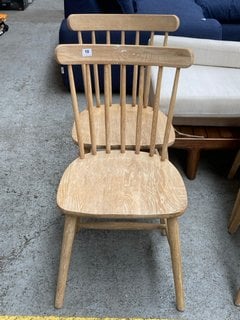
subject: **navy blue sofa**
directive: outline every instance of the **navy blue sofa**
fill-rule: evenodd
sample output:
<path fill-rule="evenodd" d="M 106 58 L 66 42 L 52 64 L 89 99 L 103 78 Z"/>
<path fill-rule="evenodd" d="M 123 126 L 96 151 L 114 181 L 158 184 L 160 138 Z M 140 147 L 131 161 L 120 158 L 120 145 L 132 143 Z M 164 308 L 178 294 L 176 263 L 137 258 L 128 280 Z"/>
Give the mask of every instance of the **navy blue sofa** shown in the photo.
<path fill-rule="evenodd" d="M 59 40 L 59 44 L 72 43 L 77 43 L 77 36 L 76 32 L 70 31 L 67 26 L 67 22 L 66 18 L 73 13 L 118 13 L 159 14 L 176 14 L 180 19 L 180 26 L 178 30 L 171 35 L 199 38 L 203 38 L 221 40 L 225 40 L 240 41 L 240 0 L 151 0 L 64 0 L 64 11 L 65 17 L 60 25 Z M 77 90 L 83 90 L 81 74 L 79 69 L 75 67 L 75 74 Z M 118 92 L 119 86 L 118 74 L 113 74 L 113 90 Z M 62 75 L 65 86 L 68 87 L 68 79 L 66 70 L 63 66 L 62 71 Z M 148 38 L 146 35 L 142 40 L 142 44 L 146 44 Z M 134 39 L 128 39 L 129 44 L 134 43 Z M 115 38 L 115 42 L 119 43 L 120 39 Z M 131 90 L 131 83 L 129 83 L 128 89 Z M 115 37 L 120 37 L 120 35 L 115 35 Z"/>

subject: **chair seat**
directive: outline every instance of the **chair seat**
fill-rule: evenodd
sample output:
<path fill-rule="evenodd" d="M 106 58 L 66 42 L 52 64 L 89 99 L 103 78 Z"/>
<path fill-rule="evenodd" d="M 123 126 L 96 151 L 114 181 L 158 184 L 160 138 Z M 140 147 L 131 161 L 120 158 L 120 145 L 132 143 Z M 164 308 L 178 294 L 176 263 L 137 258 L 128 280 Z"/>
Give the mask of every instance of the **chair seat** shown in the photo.
<path fill-rule="evenodd" d="M 126 145 L 132 147 L 135 145 L 137 110 L 137 106 L 133 107 L 132 105 L 128 104 L 126 106 Z M 96 129 L 96 137 L 98 146 L 106 146 L 105 133 L 105 125 L 104 116 L 105 118 L 104 106 L 102 105 L 99 107 L 94 108 L 94 121 Z M 120 142 L 120 107 L 118 104 L 115 104 L 110 107 L 111 108 L 110 119 L 110 128 L 114 128 L 111 131 L 111 146 L 119 146 Z M 141 143 L 142 147 L 146 147 L 150 145 L 150 140 L 149 140 L 152 121 L 153 107 L 147 107 L 143 109 L 143 118 L 142 127 L 143 129 Z M 86 109 L 80 113 L 81 119 L 81 130 L 84 144 L 87 146 L 91 145 L 89 125 L 89 119 L 88 110 Z M 158 116 L 157 136 L 156 141 L 156 145 L 159 146 L 163 144 L 163 137 L 166 124 L 166 115 L 159 111 Z M 170 133 L 169 145 L 173 145 L 175 138 L 175 134 L 173 126 Z M 73 139 L 77 144 L 77 137 L 75 123 L 73 127 L 72 134 Z M 116 130 L 117 127 L 119 130 Z"/>
<path fill-rule="evenodd" d="M 86 154 L 85 159 L 78 158 L 71 163 L 65 171 L 59 185 L 57 196 L 57 202 L 59 207 L 66 213 L 82 216 L 86 215 L 94 217 L 105 218 L 149 218 L 178 216 L 186 209 L 187 203 L 187 196 L 185 187 L 181 177 L 176 168 L 166 159 L 163 163 L 157 154 L 150 158 L 149 153 L 141 152 L 137 155 L 134 151 L 127 151 L 121 154 L 119 150 L 113 150 L 110 154 L 106 154 L 105 151 L 99 151 L 96 155 Z"/>

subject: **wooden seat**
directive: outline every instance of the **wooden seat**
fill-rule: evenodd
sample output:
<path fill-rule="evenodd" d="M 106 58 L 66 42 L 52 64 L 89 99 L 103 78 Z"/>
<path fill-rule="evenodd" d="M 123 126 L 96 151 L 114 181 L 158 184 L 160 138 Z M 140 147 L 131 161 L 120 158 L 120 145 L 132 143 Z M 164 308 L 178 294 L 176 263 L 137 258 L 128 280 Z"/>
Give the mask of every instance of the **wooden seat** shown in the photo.
<path fill-rule="evenodd" d="M 65 223 L 55 304 L 56 308 L 62 308 L 68 271 L 75 232 L 84 228 L 115 229 L 166 229 L 170 247 L 176 295 L 177 310 L 184 311 L 184 297 L 179 234 L 178 217 L 183 214 L 187 206 L 187 195 L 183 181 L 177 170 L 167 158 L 167 152 L 180 70 L 191 65 L 193 59 L 191 51 L 184 49 L 157 48 L 146 46 L 79 45 L 59 45 L 56 50 L 57 62 L 68 66 L 73 109 L 77 129 L 79 152 L 79 157 L 71 163 L 65 171 L 59 185 L 57 195 L 57 202 L 59 207 L 65 215 Z M 104 112 L 105 148 L 98 149 L 97 142 L 92 92 L 92 80 L 90 72 L 90 65 L 104 65 L 104 95 L 105 99 Z M 137 65 L 139 69 L 138 103 L 136 105 L 137 120 L 133 123 L 135 135 L 135 150 L 128 150 L 126 143 L 127 106 L 126 101 L 126 65 Z M 160 156 L 156 149 L 156 139 L 159 111 L 158 113 L 163 66 L 171 67 L 176 69 L 176 73 L 172 91 L 172 96 L 169 102 L 169 111 L 163 135 L 163 143 Z M 149 152 L 141 152 L 142 137 L 145 130 L 143 123 L 145 70 L 153 64 L 159 67 L 158 81 L 153 108 L 148 140 Z M 84 145 L 82 137 L 82 113 L 79 113 L 79 108 L 72 67 L 74 64 L 84 65 L 86 73 L 85 91 L 88 109 L 91 144 L 91 153 L 84 154 Z M 121 64 L 120 111 L 119 132 L 120 148 L 116 149 L 112 144 L 112 133 L 118 129 L 112 128 L 110 119 L 114 108 L 109 105 L 111 100 L 109 65 Z M 157 223 L 150 223 L 148 218 L 157 218 Z M 88 222 L 84 222 L 83 217 L 87 217 Z M 165 224 L 160 223 L 159 219 L 164 220 Z M 139 217 L 144 222 L 139 222 Z"/>
<path fill-rule="evenodd" d="M 107 44 L 111 44 L 111 32 L 121 32 L 121 43 L 122 45 L 128 42 L 128 32 L 135 33 L 135 45 L 140 45 L 142 36 L 148 34 L 149 44 L 152 45 L 155 32 L 162 32 L 165 34 L 163 43 L 163 47 L 167 45 L 168 35 L 169 33 L 177 30 L 179 26 L 179 19 L 174 15 L 158 15 L 124 14 L 73 14 L 68 17 L 68 25 L 71 30 L 78 32 L 79 44 L 85 43 L 86 30 L 91 32 L 91 41 L 93 44 L 97 42 L 99 32 L 105 32 L 105 39 Z M 94 65 L 93 70 L 95 80 L 94 84 L 95 90 L 96 106 L 93 110 L 95 119 L 95 123 L 97 132 L 96 137 L 96 144 L 103 147 L 105 143 L 104 130 L 102 118 L 104 115 L 103 104 L 101 104 L 101 99 L 99 81 L 99 69 Z M 137 93 L 138 69 L 134 67 L 132 83 L 132 99 L 131 103 L 127 105 L 126 110 L 128 122 L 127 124 L 126 145 L 130 147 L 134 147 L 135 132 L 131 129 L 135 127 L 128 124 L 136 121 L 136 101 Z M 90 134 L 88 122 L 88 109 L 84 108 L 82 112 L 82 126 L 83 142 L 86 148 L 91 148 Z M 156 144 L 158 148 L 162 145 L 163 129 L 167 117 L 159 110 L 159 123 Z M 111 111 L 112 116 L 110 120 L 112 128 L 118 128 L 120 119 L 119 105 L 115 104 Z M 148 97 L 150 86 L 150 68 L 148 68 L 145 80 L 144 105 L 146 108 L 148 105 Z M 149 129 L 151 126 L 151 114 L 152 108 L 149 107 L 143 111 L 143 120 Z M 119 146 L 119 130 L 117 130 L 112 138 L 112 146 Z M 72 135 L 73 139 L 77 144 L 77 135 L 75 123 L 73 124 Z M 169 145 L 174 142 L 175 136 L 173 128 L 171 128 L 171 134 L 169 140 Z M 142 148 L 148 147 L 148 143 L 143 136 Z M 83 78 L 85 83 L 85 68 L 83 65 Z M 110 75 L 110 92 L 111 90 L 111 72 L 109 69 Z M 110 105 L 112 105 L 112 97 L 110 97 Z"/>
<path fill-rule="evenodd" d="M 148 218 L 169 216 L 173 214 L 177 215 L 185 210 L 187 205 L 185 187 L 180 175 L 174 166 L 168 161 L 159 161 L 159 157 L 155 156 L 150 158 L 148 153 L 142 151 L 137 157 L 134 150 L 119 154 L 119 150 L 113 150 L 110 155 L 103 151 L 97 152 L 97 155 L 87 154 L 84 162 L 79 158 L 74 161 L 66 170 L 62 178 L 58 191 L 57 203 L 66 213 L 73 213 L 80 216 L 87 215 L 98 217 L 100 213 L 102 218 L 107 218 Z M 165 194 L 169 196 L 162 201 Z M 129 177 L 129 172 L 131 172 L 133 178 Z M 168 178 L 174 177 L 174 181 Z"/>

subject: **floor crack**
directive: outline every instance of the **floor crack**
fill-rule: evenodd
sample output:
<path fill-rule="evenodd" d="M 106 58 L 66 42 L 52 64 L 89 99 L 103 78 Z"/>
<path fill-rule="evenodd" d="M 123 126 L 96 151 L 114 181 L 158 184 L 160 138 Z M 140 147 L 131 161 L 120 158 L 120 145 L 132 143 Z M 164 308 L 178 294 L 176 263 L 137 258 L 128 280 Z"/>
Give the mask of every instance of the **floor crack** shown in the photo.
<path fill-rule="evenodd" d="M 29 244 L 31 241 L 37 239 L 42 233 L 46 231 L 55 224 L 55 220 L 54 222 L 35 232 L 33 235 L 29 237 L 26 235 L 23 237 L 25 241 L 17 248 L 15 248 L 7 255 L 0 256 L 0 270 L 1 272 L 5 269 L 8 264 L 15 260 L 19 258 L 24 250 Z"/>

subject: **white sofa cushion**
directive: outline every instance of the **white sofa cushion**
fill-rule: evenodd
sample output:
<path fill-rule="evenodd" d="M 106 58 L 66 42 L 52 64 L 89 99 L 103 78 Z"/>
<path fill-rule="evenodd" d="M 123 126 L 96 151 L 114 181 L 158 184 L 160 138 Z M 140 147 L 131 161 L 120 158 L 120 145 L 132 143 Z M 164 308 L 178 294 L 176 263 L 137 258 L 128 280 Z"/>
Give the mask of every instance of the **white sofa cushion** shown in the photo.
<path fill-rule="evenodd" d="M 179 86 L 175 111 L 175 116 L 216 116 L 218 117 L 222 115 L 227 116 L 240 116 L 240 69 L 203 66 L 194 65 L 190 68 L 181 70 Z M 174 70 L 170 68 L 165 68 L 164 72 L 161 97 L 161 107 L 165 111 L 171 93 L 168 84 L 173 81 L 174 74 Z M 156 88 L 156 68 L 153 68 L 152 73 L 152 79 L 153 87 Z"/>
<path fill-rule="evenodd" d="M 181 70 L 179 88 L 177 97 L 177 101 L 175 109 L 175 118 L 181 118 L 185 117 L 196 118 L 223 118 L 227 120 L 227 118 L 235 118 L 234 125 L 240 125 L 240 43 L 223 41 L 177 37 L 169 37 L 169 46 L 180 47 L 188 47 L 193 49 L 195 60 L 194 64 L 191 68 Z M 168 84 L 173 78 L 173 71 L 169 68 L 164 69 L 163 85 L 160 106 L 163 111 L 166 111 L 170 95 Z M 152 68 L 152 87 L 156 88 L 156 68 Z M 154 45 L 162 45 L 162 36 L 155 36 L 154 41 Z"/>
<path fill-rule="evenodd" d="M 184 47 L 191 48 L 194 53 L 194 64 L 201 65 L 217 66 L 226 67 L 240 68 L 240 43 L 235 41 L 230 41 L 216 40 L 193 38 L 184 37 L 168 36 L 168 46 L 173 47 Z M 154 45 L 159 46 L 163 46 L 163 36 L 156 35 L 154 38 Z"/>

